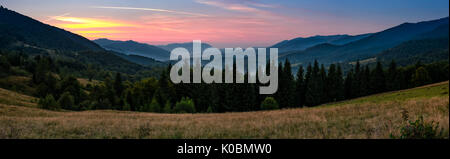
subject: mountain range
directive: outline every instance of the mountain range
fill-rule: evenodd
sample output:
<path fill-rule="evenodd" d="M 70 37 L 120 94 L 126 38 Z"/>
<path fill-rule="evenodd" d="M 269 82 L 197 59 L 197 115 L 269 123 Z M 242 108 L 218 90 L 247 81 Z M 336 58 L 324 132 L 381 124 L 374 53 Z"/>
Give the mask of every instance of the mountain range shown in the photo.
<path fill-rule="evenodd" d="M 16 12 L 0 6 L 0 50 L 9 51 L 14 50 L 18 52 L 22 52 L 27 54 L 51 56 L 60 59 L 72 59 L 81 63 L 90 64 L 95 64 L 107 70 L 129 73 L 133 73 L 146 68 L 143 66 L 148 66 L 158 65 L 161 63 L 144 57 L 131 57 L 127 55 L 120 56 L 115 52 L 106 50 L 95 43 L 81 36 L 59 28 L 45 24 Z M 146 61 L 145 65 L 142 63 Z"/>
<path fill-rule="evenodd" d="M 321 63 L 330 64 L 330 63 L 345 62 L 368 59 L 374 57 L 381 52 L 411 40 L 416 40 L 436 38 L 448 38 L 448 31 L 449 17 L 440 19 L 416 23 L 405 23 L 392 28 L 387 29 L 383 31 L 371 34 L 364 34 L 365 37 L 359 40 L 340 45 L 331 43 L 324 43 L 316 45 L 300 51 L 293 51 L 280 54 L 280 60 L 289 59 L 291 63 L 304 64 L 317 60 Z"/>
<path fill-rule="evenodd" d="M 338 35 L 303 37 L 283 41 L 272 46 L 279 48 L 279 62 L 287 59 L 295 66 L 310 63 L 316 60 L 322 64 L 341 63 L 349 63 L 354 61 L 371 59 L 386 60 L 400 59 L 405 62 L 415 62 L 411 59 L 428 61 L 448 59 L 449 17 L 416 23 L 405 23 L 379 32 L 357 35 Z M 192 52 L 192 42 L 163 45 L 156 46 L 132 41 L 117 41 L 105 39 L 99 39 L 91 41 L 83 37 L 56 27 L 51 26 L 2 7 L 0 11 L 0 50 L 19 50 L 31 54 L 46 54 L 52 56 L 70 58 L 83 62 L 98 64 L 106 68 L 117 71 L 135 72 L 149 66 L 164 66 L 167 62 L 158 62 L 169 60 L 171 50 L 178 47 L 183 47 Z M 206 43 L 202 43 L 202 50 L 213 46 Z"/>
<path fill-rule="evenodd" d="M 151 45 L 130 40 L 126 41 L 118 41 L 101 38 L 103 39 L 99 39 L 93 40 L 95 43 L 108 50 L 110 50 L 114 51 L 128 55 L 136 55 L 151 58 L 160 61 L 165 61 L 169 60 L 170 56 L 170 55 L 169 51 L 167 51 L 161 48 Z"/>
<path fill-rule="evenodd" d="M 97 39 L 92 41 L 94 42 L 104 48 L 104 49 L 113 51 L 127 55 L 135 55 L 149 58 L 164 62 L 164 61 L 168 61 L 170 57 L 170 53 L 173 49 L 181 47 L 187 49 L 192 56 L 193 42 L 181 43 L 173 43 L 165 45 L 152 45 L 145 43 L 141 43 L 134 41 L 130 40 L 126 41 L 122 41 L 112 40 L 104 38 L 100 38 L 102 39 Z M 212 47 L 212 46 L 206 43 L 201 43 L 201 49 L 202 53 L 205 49 Z"/>
<path fill-rule="evenodd" d="M 320 35 L 309 37 L 305 37 L 307 38 L 300 37 L 290 40 L 285 40 L 270 47 L 272 48 L 279 48 L 279 52 L 282 53 L 292 51 L 301 51 L 313 46 L 327 43 L 335 45 L 341 45 L 345 44 L 362 39 L 371 35 L 370 32 L 369 34 L 355 35 L 356 36 L 346 35 L 338 35 L 320 36 Z"/>

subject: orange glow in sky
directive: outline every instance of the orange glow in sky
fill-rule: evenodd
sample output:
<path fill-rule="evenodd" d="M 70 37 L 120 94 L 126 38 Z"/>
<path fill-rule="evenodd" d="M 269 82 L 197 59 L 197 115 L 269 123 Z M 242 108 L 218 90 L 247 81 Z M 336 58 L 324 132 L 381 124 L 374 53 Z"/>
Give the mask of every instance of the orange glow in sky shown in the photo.
<path fill-rule="evenodd" d="M 218 48 L 231 47 L 267 47 L 281 41 L 299 37 L 305 37 L 317 35 L 325 35 L 348 34 L 352 35 L 377 32 L 394 26 L 404 22 L 414 22 L 440 18 L 448 16 L 448 0 L 429 0 L 433 2 L 418 0 L 409 0 L 407 5 L 401 1 L 382 0 L 372 1 L 349 0 L 345 2 L 338 2 L 334 0 L 309 1 L 269 0 L 138 0 L 128 1 L 124 0 L 116 1 L 101 0 L 97 1 L 88 0 L 64 1 L 44 0 L 37 3 L 33 0 L 2 0 L 2 4 L 12 9 L 46 23 L 81 35 L 89 39 L 106 38 L 114 40 L 132 40 L 156 45 L 172 43 L 189 42 L 193 40 L 201 40 Z"/>
<path fill-rule="evenodd" d="M 112 21 L 97 19 L 88 18 L 68 17 L 56 17 L 55 20 L 63 22 L 58 25 L 64 28 L 73 29 L 85 29 L 102 28 L 121 27 L 129 26 L 133 26 L 132 24 L 128 24 L 117 21 Z"/>
<path fill-rule="evenodd" d="M 281 40 L 295 28 L 280 26 L 284 23 L 277 23 L 271 22 L 271 17 L 233 16 L 180 16 L 157 14 L 150 16 L 143 16 L 133 20 L 123 20 L 108 18 L 77 17 L 71 16 L 59 16 L 51 18 L 47 23 L 81 35 L 91 40 L 99 38 L 107 38 L 115 40 L 132 40 L 154 44 L 163 44 L 177 42 L 188 42 L 194 40 L 201 40 L 206 42 L 210 41 L 221 43 L 226 43 L 230 41 L 234 41 L 245 40 L 249 42 L 257 42 L 265 39 L 265 43 L 260 45 L 268 45 L 275 42 L 272 38 L 277 38 Z M 263 28 L 271 28 L 270 31 Z"/>

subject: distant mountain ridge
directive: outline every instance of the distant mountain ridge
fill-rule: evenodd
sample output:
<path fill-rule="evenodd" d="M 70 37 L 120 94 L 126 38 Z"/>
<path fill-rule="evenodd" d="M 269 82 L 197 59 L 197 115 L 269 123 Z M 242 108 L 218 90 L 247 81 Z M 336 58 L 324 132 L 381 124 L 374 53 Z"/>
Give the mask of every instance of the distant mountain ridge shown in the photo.
<path fill-rule="evenodd" d="M 283 61 L 287 58 L 293 63 L 300 64 L 305 64 L 317 60 L 321 63 L 330 63 L 345 62 L 366 59 L 372 57 L 385 50 L 396 46 L 404 42 L 411 40 L 419 40 L 425 38 L 448 36 L 448 31 L 444 31 L 448 26 L 449 20 L 447 16 L 446 18 L 416 23 L 404 23 L 395 27 L 387 29 L 356 41 L 351 42 L 344 45 L 320 44 L 301 51 L 294 51 L 280 56 L 280 60 Z"/>
<path fill-rule="evenodd" d="M 402 58 L 403 61 L 412 61 L 404 58 L 412 58 L 430 60 L 437 59 L 433 57 L 446 57 L 442 54 L 448 51 L 448 44 L 449 17 L 439 19 L 415 23 L 406 23 L 375 33 L 351 36 L 345 35 L 316 36 L 304 38 L 298 38 L 284 41 L 274 45 L 273 47 L 279 47 L 279 61 L 281 62 L 287 59 L 295 66 L 310 63 L 316 60 L 321 63 L 325 64 L 338 63 L 345 63 L 372 58 L 385 59 L 397 59 Z M 105 39 L 99 39 L 91 41 L 83 37 L 53 26 L 47 25 L 31 18 L 5 8 L 0 8 L 0 49 L 17 49 L 30 54 L 40 54 L 44 52 L 49 55 L 54 56 L 66 56 L 83 62 L 100 64 L 118 71 L 124 67 L 128 70 L 136 71 L 142 68 L 136 64 L 151 66 L 165 64 L 152 60 L 165 61 L 169 59 L 171 50 L 178 47 L 182 47 L 188 49 L 192 54 L 192 42 L 186 43 L 176 43 L 172 44 L 155 46 L 133 41 L 116 41 Z M 202 43 L 202 50 L 213 46 L 206 43 Z M 292 51 L 287 51 L 283 52 L 283 49 Z M 434 55 L 428 57 L 429 53 Z"/>
<path fill-rule="evenodd" d="M 115 55 L 115 53 L 104 49 L 95 43 L 83 37 L 65 30 L 45 24 L 16 12 L 2 7 L 0 7 L 0 50 L 9 52 L 10 51 L 14 51 L 24 53 L 30 55 L 43 55 L 52 57 L 58 60 L 64 60 L 68 59 L 73 60 L 83 64 L 92 64 L 97 66 L 106 70 L 114 71 L 133 74 L 141 70 L 145 69 L 145 67 Z"/>
<path fill-rule="evenodd" d="M 160 61 L 165 61 L 169 60 L 170 56 L 169 52 L 163 49 L 149 44 L 141 43 L 134 41 L 130 40 L 126 41 L 108 40 L 110 39 L 101 38 L 103 39 L 99 39 L 93 40 L 93 41 L 105 49 L 114 51 L 128 55 L 136 55 L 154 59 Z"/>
<path fill-rule="evenodd" d="M 367 34 L 356 35 L 354 36 L 343 34 L 345 35 L 337 35 L 321 36 L 319 35 L 305 38 L 301 37 L 290 40 L 285 40 L 270 47 L 272 48 L 278 48 L 278 49 L 280 53 L 292 51 L 301 51 L 314 46 L 316 45 L 323 44 L 327 43 L 337 45 L 342 45 L 355 41 L 362 39 L 371 35 L 371 33 Z"/>

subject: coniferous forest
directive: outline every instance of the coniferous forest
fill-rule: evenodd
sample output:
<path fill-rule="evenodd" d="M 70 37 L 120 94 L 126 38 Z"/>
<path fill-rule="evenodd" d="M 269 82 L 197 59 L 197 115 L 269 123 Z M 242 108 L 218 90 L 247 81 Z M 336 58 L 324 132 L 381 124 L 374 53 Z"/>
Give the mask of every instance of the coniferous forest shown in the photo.
<path fill-rule="evenodd" d="M 248 74 L 244 74 L 245 82 L 241 84 L 235 83 L 191 84 L 173 84 L 169 78 L 170 65 L 161 71 L 158 76 L 138 80 L 134 80 L 125 74 L 92 68 L 92 66 L 76 65 L 44 56 L 38 56 L 30 57 L 24 54 L 13 54 L 3 53 L 0 57 L 2 76 L 30 74 L 31 80 L 22 87 L 15 85 L 14 89 L 27 94 L 39 97 L 39 107 L 55 110 L 62 109 L 79 111 L 86 110 L 107 109 L 133 111 L 167 113 L 224 112 L 256 111 L 258 110 L 317 106 L 326 103 L 340 101 L 383 92 L 410 88 L 432 83 L 448 80 L 448 62 L 444 61 L 427 64 L 418 63 L 404 67 L 397 66 L 396 62 L 392 60 L 388 67 L 383 67 L 379 61 L 375 66 L 362 65 L 358 62 L 348 71 L 344 72 L 340 64 L 332 64 L 327 67 L 317 62 L 304 66 L 300 66 L 297 72 L 292 72 L 290 62 L 286 60 L 278 65 L 279 84 L 277 93 L 270 95 L 259 95 L 259 86 L 264 85 L 260 83 L 247 83 Z M 98 73 L 102 72 L 103 83 L 82 85 L 75 77 L 63 69 L 68 66 L 73 69 L 79 67 L 79 72 L 90 80 Z M 1 82 L 1 87 L 11 87 L 5 82 Z M 266 105 L 272 103 L 270 107 Z"/>

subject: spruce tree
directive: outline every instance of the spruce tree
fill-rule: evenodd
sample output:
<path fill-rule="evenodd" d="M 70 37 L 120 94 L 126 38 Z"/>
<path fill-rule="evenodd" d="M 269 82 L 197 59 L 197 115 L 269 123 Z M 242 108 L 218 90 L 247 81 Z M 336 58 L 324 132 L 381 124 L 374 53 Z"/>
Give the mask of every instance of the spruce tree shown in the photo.
<path fill-rule="evenodd" d="M 388 91 L 390 91 L 397 90 L 398 88 L 397 77 L 397 68 L 396 64 L 394 60 L 392 60 L 389 66 L 386 77 L 386 87 Z"/>
<path fill-rule="evenodd" d="M 363 75 L 360 64 L 359 59 L 356 63 L 355 69 L 354 70 L 352 88 L 352 98 L 359 97 L 363 95 L 361 87 L 362 81 L 362 75 Z"/>
<path fill-rule="evenodd" d="M 366 65 L 362 73 L 361 82 L 361 86 L 360 84 L 361 89 L 360 90 L 361 96 L 365 96 L 370 94 L 370 70 L 368 66 Z"/>
<path fill-rule="evenodd" d="M 290 62 L 286 59 L 285 64 L 283 70 L 283 77 L 282 81 L 284 84 L 284 89 L 282 93 L 283 98 L 285 106 L 286 107 L 294 107 L 295 105 L 295 83 L 291 68 L 291 66 Z"/>
<path fill-rule="evenodd" d="M 310 94 L 312 90 L 311 91 L 312 83 L 311 85 L 312 77 L 312 72 L 313 72 L 311 64 L 310 63 L 307 67 L 307 68 L 305 76 L 304 93 L 304 105 L 310 106 L 312 105 L 311 96 Z"/>
<path fill-rule="evenodd" d="M 370 86 L 372 91 L 374 91 L 371 93 L 378 93 L 382 92 L 386 90 L 386 83 L 385 74 L 382 67 L 381 62 L 377 62 L 377 64 L 376 68 L 372 71 L 371 76 Z"/>
<path fill-rule="evenodd" d="M 287 86 L 286 85 L 285 80 L 285 76 L 283 66 L 281 62 L 279 62 L 278 67 L 278 78 L 279 82 L 278 85 L 278 89 L 276 93 L 274 95 L 275 100 L 279 103 L 281 108 L 287 107 L 287 104 L 284 95 L 286 91 Z"/>
<path fill-rule="evenodd" d="M 336 66 L 335 64 L 331 64 L 329 67 L 328 74 L 326 80 L 326 89 L 327 99 L 328 97 L 327 101 L 329 101 L 334 102 L 338 100 L 338 92 L 336 91 L 339 91 L 337 87 L 338 87 L 338 80 Z"/>
<path fill-rule="evenodd" d="M 347 74 L 346 78 L 345 79 L 344 85 L 345 99 L 351 99 L 353 96 L 353 85 L 352 87 L 353 81 L 353 69 L 351 69 Z"/>
<path fill-rule="evenodd" d="M 323 85 L 322 78 L 320 75 L 320 70 L 319 65 L 317 61 L 315 61 L 311 71 L 310 76 L 307 83 L 306 88 L 305 100 L 307 105 L 310 106 L 315 106 L 320 104 L 322 102 L 321 101 L 323 90 L 322 83 Z"/>
<path fill-rule="evenodd" d="M 305 83 L 304 76 L 304 71 L 302 66 L 300 66 L 297 72 L 296 77 L 295 95 L 295 98 L 294 98 L 296 102 L 295 104 L 299 107 L 303 107 L 304 103 L 305 88 L 304 87 Z"/>
<path fill-rule="evenodd" d="M 336 74 L 336 86 L 337 92 L 336 90 L 337 95 L 336 93 L 336 98 L 338 101 L 341 100 L 345 99 L 345 94 L 343 74 L 342 70 L 340 65 L 338 63 Z"/>
<path fill-rule="evenodd" d="M 322 104 L 327 102 L 329 101 L 329 97 L 327 95 L 327 88 L 326 84 L 327 76 L 325 68 L 326 67 L 322 64 L 320 68 L 319 79 L 319 86 L 318 90 L 320 91 L 320 97 L 319 95 L 320 100 L 318 104 Z"/>

